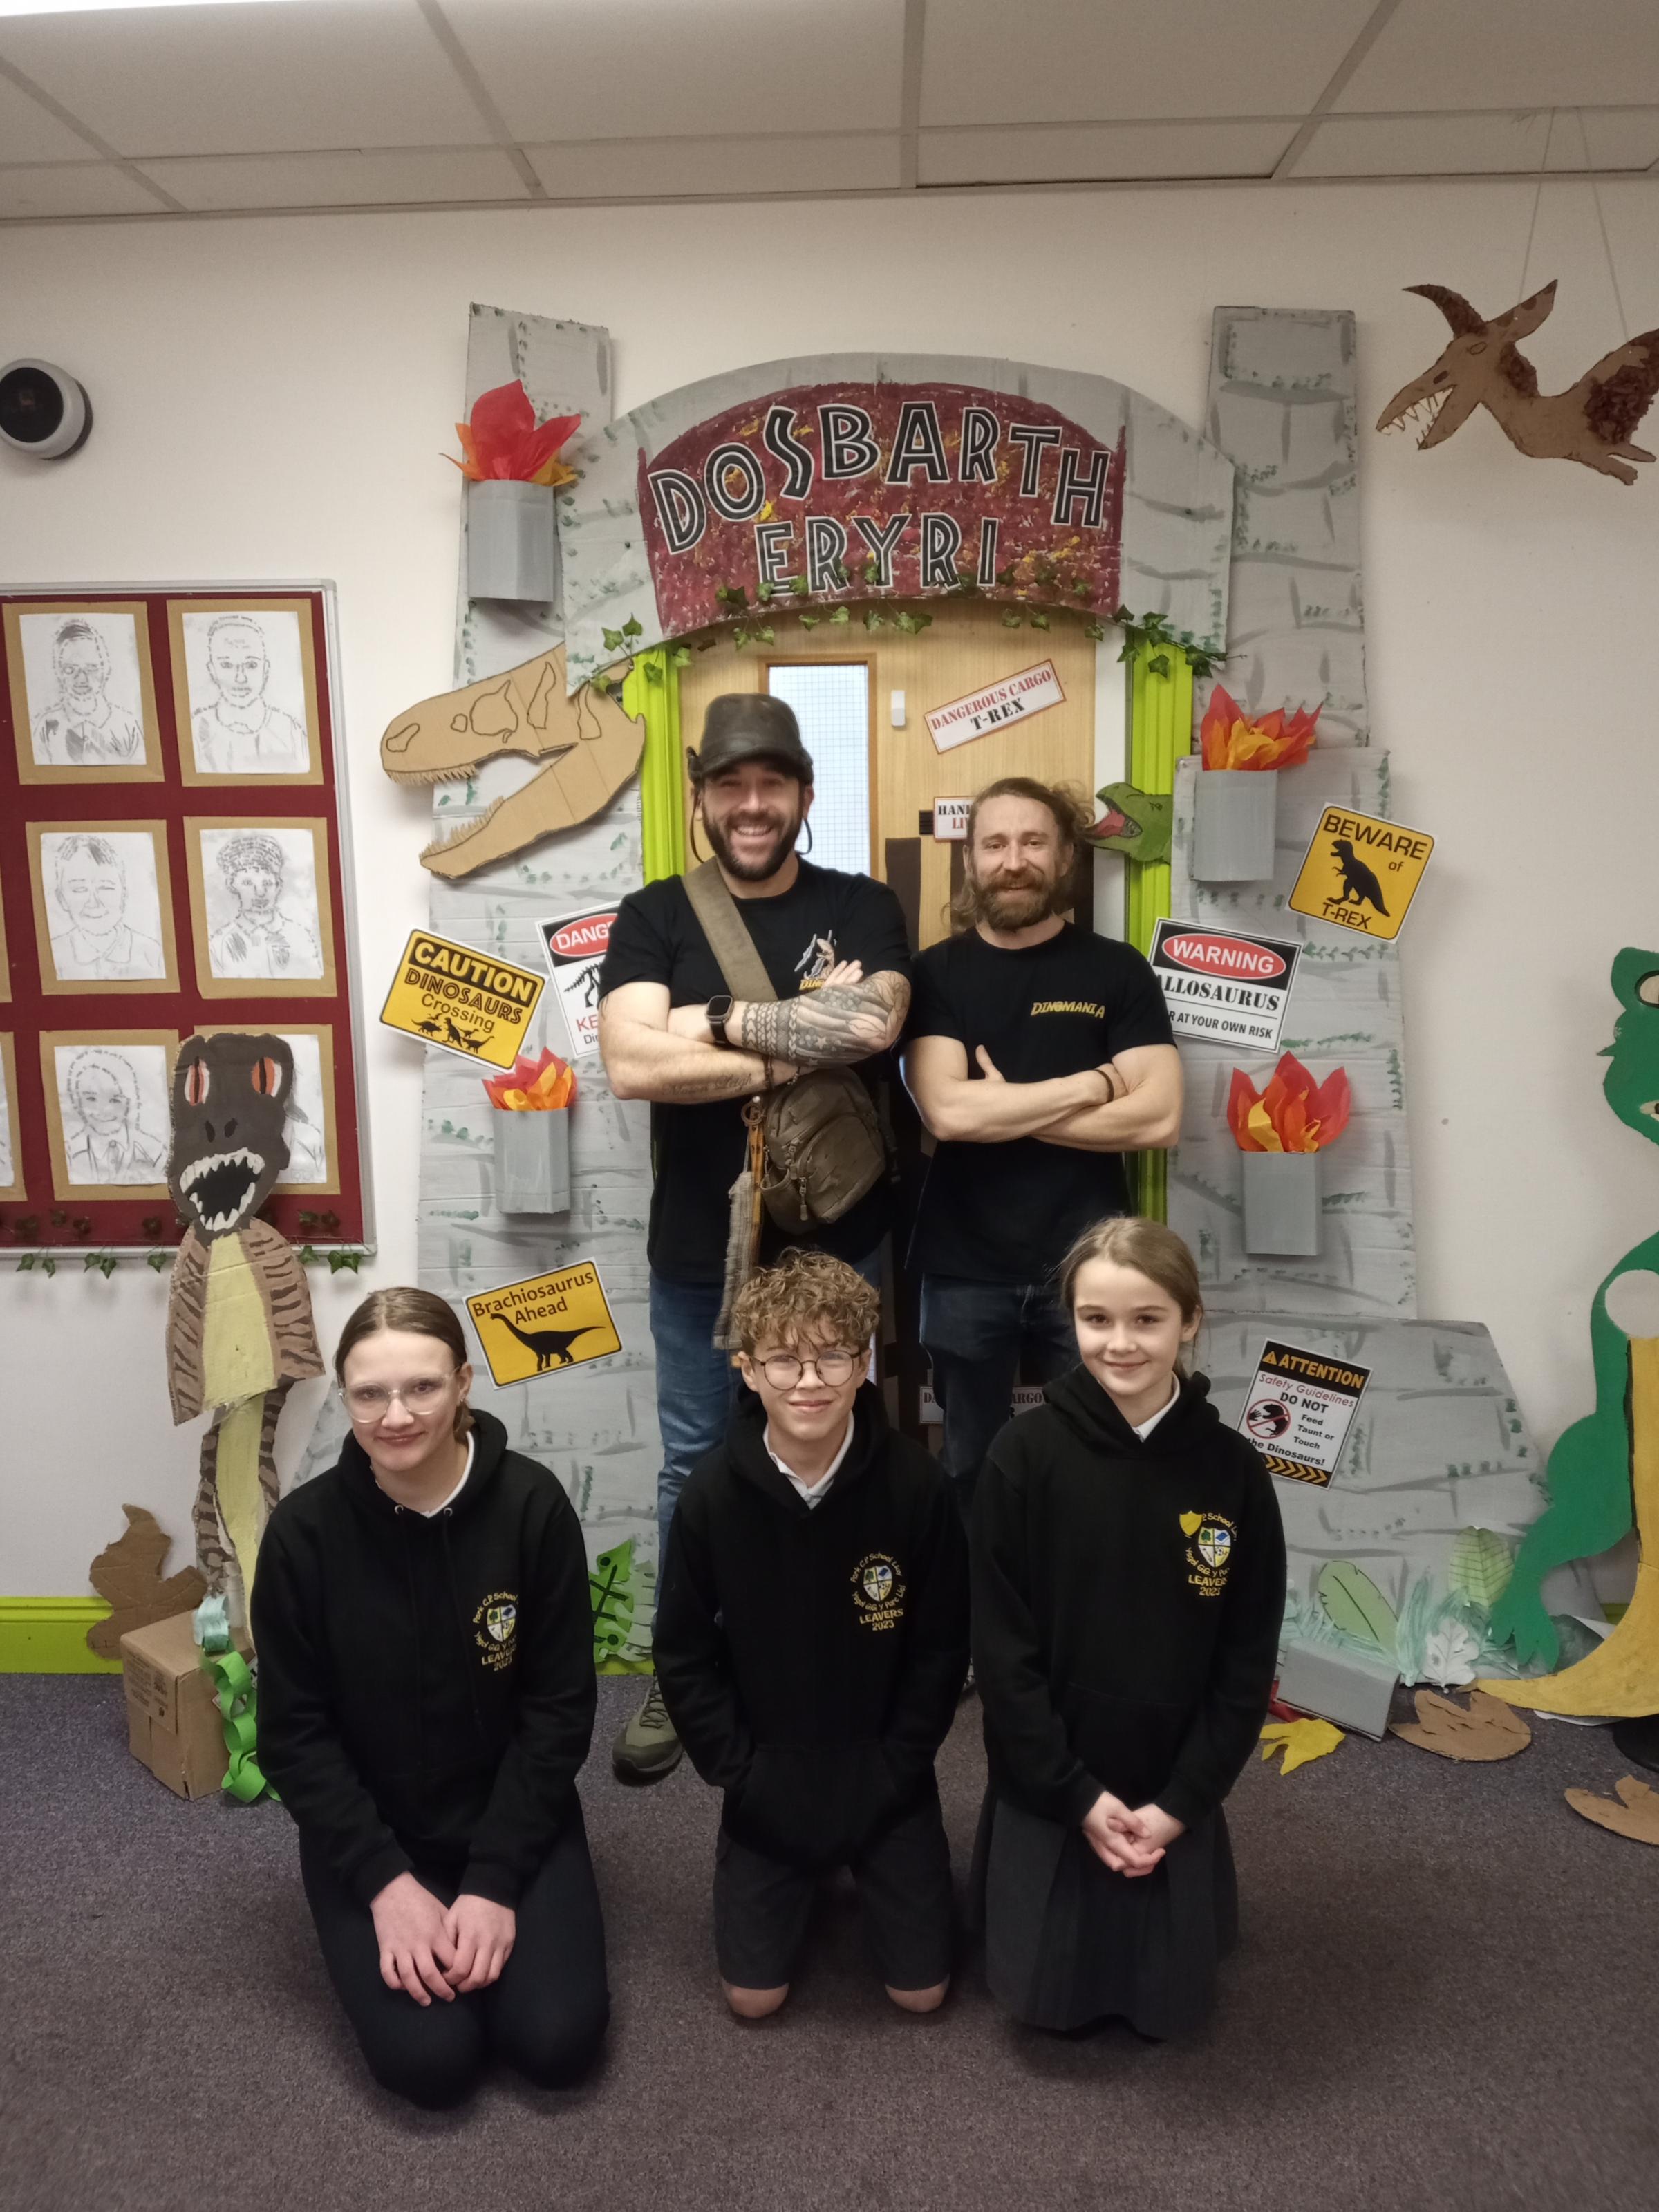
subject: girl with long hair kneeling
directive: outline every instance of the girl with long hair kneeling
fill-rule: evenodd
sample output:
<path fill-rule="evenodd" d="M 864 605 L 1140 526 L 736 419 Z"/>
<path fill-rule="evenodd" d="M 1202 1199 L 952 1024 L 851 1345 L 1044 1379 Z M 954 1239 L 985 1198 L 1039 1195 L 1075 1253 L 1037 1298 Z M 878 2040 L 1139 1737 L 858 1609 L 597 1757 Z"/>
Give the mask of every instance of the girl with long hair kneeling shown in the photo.
<path fill-rule="evenodd" d="M 337 1465 L 283 1499 L 263 1538 L 250 1610 L 258 1661 L 259 1759 L 300 1829 L 301 1871 L 327 1969 L 373 2074 L 383 2086 L 428 2107 L 453 2105 L 469 2094 L 492 2051 L 544 2087 L 570 2085 L 592 2064 L 608 2020 L 603 1928 L 574 1779 L 588 1752 L 595 1707 L 591 1610 L 583 1534 L 564 1488 L 548 1469 L 508 1449 L 502 1423 L 466 1404 L 471 1373 L 456 1314 L 434 1293 L 404 1287 L 374 1291 L 348 1320 L 336 1358 L 336 1376 L 352 1426 Z"/>
<path fill-rule="evenodd" d="M 1181 1358 L 1202 1320 L 1197 1269 L 1182 1240 L 1159 1223 L 1118 1218 L 1085 1232 L 1063 1262 L 1060 1288 L 1076 1333 L 1080 1363 L 1047 1387 L 1045 1405 L 1009 1423 L 993 1443 L 978 1487 L 972 1536 L 974 1663 L 982 1702 L 990 1782 L 976 1855 L 992 1992 L 1022 2021 L 1060 2031 L 1119 2015 L 1146 2036 L 1165 2039 L 1197 2025 L 1212 2004 L 1217 1964 L 1237 1936 L 1237 1895 L 1223 1802 L 1257 1740 L 1271 1691 L 1285 1592 L 1285 1546 L 1271 1479 L 1254 1447 L 1219 1421 L 1203 1376 L 1183 1375 Z"/>

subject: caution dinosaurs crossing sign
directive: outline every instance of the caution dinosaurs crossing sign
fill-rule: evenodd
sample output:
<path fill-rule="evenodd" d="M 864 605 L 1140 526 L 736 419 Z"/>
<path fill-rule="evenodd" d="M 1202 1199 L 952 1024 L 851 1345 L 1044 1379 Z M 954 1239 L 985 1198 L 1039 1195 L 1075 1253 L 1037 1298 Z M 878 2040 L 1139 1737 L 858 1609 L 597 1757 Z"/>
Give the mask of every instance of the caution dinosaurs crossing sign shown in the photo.
<path fill-rule="evenodd" d="M 497 1070 L 509 1070 L 530 1038 L 532 1024 L 546 981 L 546 976 L 475 949 L 417 930 L 411 933 L 380 1014 L 381 1024 Z"/>
<path fill-rule="evenodd" d="M 606 1356 L 621 1349 L 620 1340 L 596 1265 L 589 1261 L 469 1297 L 465 1302 L 491 1375 L 498 1387 L 525 1382 Z"/>
<path fill-rule="evenodd" d="M 1323 811 L 1288 902 L 1293 911 L 1382 939 L 1395 938 L 1428 864 L 1436 841 L 1429 835 L 1396 823 L 1331 805 Z"/>

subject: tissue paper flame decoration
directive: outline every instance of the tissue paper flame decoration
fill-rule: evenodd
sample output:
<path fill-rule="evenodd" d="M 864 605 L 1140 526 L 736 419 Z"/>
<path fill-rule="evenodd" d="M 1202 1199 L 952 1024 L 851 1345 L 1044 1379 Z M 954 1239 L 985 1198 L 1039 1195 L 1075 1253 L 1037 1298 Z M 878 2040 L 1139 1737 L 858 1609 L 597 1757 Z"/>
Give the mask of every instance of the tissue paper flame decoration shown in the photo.
<path fill-rule="evenodd" d="M 1256 720 L 1249 717 L 1219 684 L 1215 687 L 1203 717 L 1200 732 L 1206 769 L 1265 770 L 1304 763 L 1313 738 L 1320 709 L 1288 714 L 1283 708 Z"/>
<path fill-rule="evenodd" d="M 455 464 L 470 480 L 506 479 L 554 487 L 576 481 L 575 473 L 556 459 L 558 450 L 580 425 L 580 416 L 555 417 L 538 427 L 533 406 L 521 383 L 515 381 L 483 393 L 473 405 L 470 423 L 455 425 L 466 459 Z"/>
<path fill-rule="evenodd" d="M 508 1111 L 544 1111 L 567 1109 L 574 1100 L 576 1079 L 573 1068 L 545 1047 L 534 1061 L 521 1053 L 513 1068 L 497 1079 L 486 1079 L 483 1085 L 493 1106 Z"/>
<path fill-rule="evenodd" d="M 1291 1052 L 1282 1055 L 1271 1079 L 1259 1096 L 1247 1073 L 1235 1068 L 1228 1104 L 1228 1120 L 1238 1147 L 1244 1152 L 1312 1152 L 1332 1144 L 1346 1127 L 1351 1111 L 1351 1089 L 1345 1070 L 1339 1068 L 1321 1085 Z"/>

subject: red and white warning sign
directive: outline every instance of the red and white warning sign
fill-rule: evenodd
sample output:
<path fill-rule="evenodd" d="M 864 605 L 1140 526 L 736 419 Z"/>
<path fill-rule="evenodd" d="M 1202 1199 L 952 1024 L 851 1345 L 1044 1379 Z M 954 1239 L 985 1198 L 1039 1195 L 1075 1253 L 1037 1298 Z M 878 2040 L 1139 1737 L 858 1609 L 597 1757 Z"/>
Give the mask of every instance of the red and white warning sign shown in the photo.
<path fill-rule="evenodd" d="M 1046 660 L 964 697 L 928 712 L 925 718 L 936 749 L 942 752 L 1064 702 L 1066 696 L 1053 661 Z"/>
<path fill-rule="evenodd" d="M 543 939 L 544 955 L 569 1036 L 573 1060 L 593 1060 L 599 1053 L 599 973 L 607 946 L 616 909 L 606 908 L 539 921 L 538 927 Z"/>
<path fill-rule="evenodd" d="M 1277 1051 L 1301 946 L 1297 943 L 1220 930 L 1177 920 L 1158 921 L 1150 961 L 1164 992 L 1175 1035 L 1212 1041 L 1249 1050 Z"/>

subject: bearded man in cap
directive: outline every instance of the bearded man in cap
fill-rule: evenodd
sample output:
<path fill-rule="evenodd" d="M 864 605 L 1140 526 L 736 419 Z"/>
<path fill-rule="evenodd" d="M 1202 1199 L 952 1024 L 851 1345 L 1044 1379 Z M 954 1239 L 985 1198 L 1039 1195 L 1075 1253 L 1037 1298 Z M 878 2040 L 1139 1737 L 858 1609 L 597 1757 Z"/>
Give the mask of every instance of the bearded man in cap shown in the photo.
<path fill-rule="evenodd" d="M 854 1064 L 872 1090 L 903 1026 L 910 997 L 908 936 L 896 896 L 874 878 L 815 866 L 795 849 L 813 801 L 812 763 L 787 702 L 760 693 L 724 696 L 709 703 L 700 749 L 689 749 L 695 843 L 699 825 L 776 994 L 775 1003 L 747 1003 L 731 995 L 680 876 L 664 878 L 624 897 L 613 923 L 600 979 L 600 1048 L 614 1095 L 651 1101 L 653 1184 L 647 1248 L 663 1463 L 657 1488 L 660 1559 L 684 1476 L 724 1438 L 735 1380 L 729 1355 L 712 1342 L 724 1290 L 730 1190 L 746 1162 L 745 1102 L 810 1067 Z M 885 1178 L 835 1222 L 815 1229 L 809 1240 L 877 1281 L 892 1195 Z M 654 1782 L 678 1765 L 681 1748 L 654 1685 L 641 1710 L 617 1736 L 612 1762 L 621 1779 Z M 768 1221 L 760 1258 L 771 1262 L 793 1240 Z"/>

